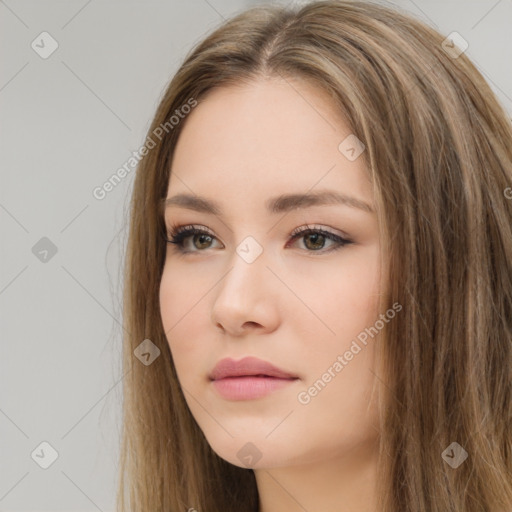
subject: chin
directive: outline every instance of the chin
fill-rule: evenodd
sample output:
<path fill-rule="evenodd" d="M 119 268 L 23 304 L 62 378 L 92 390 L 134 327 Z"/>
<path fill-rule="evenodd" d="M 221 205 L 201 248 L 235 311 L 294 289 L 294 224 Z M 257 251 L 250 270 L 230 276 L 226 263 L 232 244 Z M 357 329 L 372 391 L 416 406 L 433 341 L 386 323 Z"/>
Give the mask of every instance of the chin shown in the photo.
<path fill-rule="evenodd" d="M 221 440 L 217 439 L 208 441 L 213 451 L 220 457 L 231 464 L 246 469 L 269 469 L 293 464 L 297 453 L 290 454 L 288 448 L 281 443 L 277 443 L 267 439 L 254 436 L 246 435 L 242 437 L 237 437 Z"/>

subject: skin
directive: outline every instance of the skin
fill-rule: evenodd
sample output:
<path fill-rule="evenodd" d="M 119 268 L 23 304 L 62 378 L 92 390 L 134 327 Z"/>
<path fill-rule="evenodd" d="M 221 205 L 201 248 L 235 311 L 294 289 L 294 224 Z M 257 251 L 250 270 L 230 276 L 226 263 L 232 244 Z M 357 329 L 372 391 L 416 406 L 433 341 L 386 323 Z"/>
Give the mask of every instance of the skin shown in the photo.
<path fill-rule="evenodd" d="M 376 404 L 370 399 L 376 338 L 372 339 L 305 405 L 297 397 L 321 378 L 364 329 L 373 325 L 379 317 L 379 238 L 377 214 L 341 204 L 319 205 L 278 214 L 269 213 L 264 206 L 266 200 L 280 194 L 331 189 L 358 198 L 374 208 L 372 188 L 362 157 L 350 162 L 337 147 L 352 132 L 322 91 L 298 79 L 264 78 L 246 84 L 216 89 L 188 115 L 174 154 L 167 197 L 180 193 L 192 193 L 218 201 L 223 209 L 222 216 L 198 212 L 178 206 L 168 206 L 165 215 L 166 226 L 198 224 L 215 234 L 211 239 L 191 235 L 183 242 L 190 253 L 180 253 L 177 246 L 169 243 L 159 294 L 162 320 L 182 389 L 191 412 L 215 453 L 239 467 L 247 467 L 236 453 L 250 441 L 262 457 L 253 465 L 260 497 L 260 512 L 369 511 L 378 509 L 374 496 L 379 425 Z M 207 377 L 217 362 L 227 356 L 236 360 L 253 355 L 300 377 L 296 381 L 260 399 L 228 400 L 219 395 Z M 328 238 L 305 236 L 292 240 L 289 233 L 308 224 L 349 238 L 353 243 L 331 251 L 338 244 Z M 257 240 L 264 252 L 249 265 L 235 250 L 248 235 Z"/>

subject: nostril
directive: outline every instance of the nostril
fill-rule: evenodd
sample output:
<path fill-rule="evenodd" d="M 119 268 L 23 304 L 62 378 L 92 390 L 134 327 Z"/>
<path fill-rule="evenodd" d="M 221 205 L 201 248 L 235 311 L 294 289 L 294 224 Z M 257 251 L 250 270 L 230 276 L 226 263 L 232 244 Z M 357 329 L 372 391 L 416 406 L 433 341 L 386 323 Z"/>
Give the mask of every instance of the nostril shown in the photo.
<path fill-rule="evenodd" d="M 254 327 L 258 327 L 259 325 L 258 323 L 251 321 L 247 321 L 249 322 L 245 322 L 244 326 Z"/>

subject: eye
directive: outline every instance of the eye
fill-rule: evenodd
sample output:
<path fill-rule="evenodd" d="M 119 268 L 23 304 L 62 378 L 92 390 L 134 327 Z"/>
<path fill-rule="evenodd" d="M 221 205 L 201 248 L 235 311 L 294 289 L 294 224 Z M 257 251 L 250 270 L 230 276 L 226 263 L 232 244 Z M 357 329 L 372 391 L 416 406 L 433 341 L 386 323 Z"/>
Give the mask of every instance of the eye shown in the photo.
<path fill-rule="evenodd" d="M 341 248 L 354 242 L 350 240 L 320 227 L 310 226 L 298 228 L 293 231 L 290 236 L 292 240 L 296 240 L 302 238 L 304 239 L 304 245 L 309 249 L 313 250 L 308 252 L 317 251 L 324 249 L 326 240 L 332 242 L 331 248 L 321 252 L 330 252 Z"/>
<path fill-rule="evenodd" d="M 190 238 L 192 238 L 192 243 L 195 248 L 201 251 L 204 249 L 209 248 L 209 244 L 215 239 L 214 235 L 204 228 L 191 225 L 187 226 L 172 226 L 168 235 L 167 243 L 175 244 L 179 251 L 184 253 L 189 252 L 197 252 L 194 249 L 190 250 L 185 242 Z M 195 243 L 196 239 L 199 243 Z"/>
<path fill-rule="evenodd" d="M 199 227 L 194 225 L 186 226 L 172 226 L 168 234 L 167 242 L 175 245 L 178 251 L 182 253 L 201 252 L 212 247 L 212 242 L 217 239 L 210 231 L 203 227 Z M 324 253 L 339 249 L 353 242 L 334 233 L 319 227 L 311 226 L 307 226 L 296 229 L 289 235 L 292 243 L 299 239 L 304 239 L 304 244 L 308 252 L 320 252 Z M 323 250 L 327 241 L 332 243 L 331 249 Z M 191 244 L 186 242 L 190 240 Z"/>

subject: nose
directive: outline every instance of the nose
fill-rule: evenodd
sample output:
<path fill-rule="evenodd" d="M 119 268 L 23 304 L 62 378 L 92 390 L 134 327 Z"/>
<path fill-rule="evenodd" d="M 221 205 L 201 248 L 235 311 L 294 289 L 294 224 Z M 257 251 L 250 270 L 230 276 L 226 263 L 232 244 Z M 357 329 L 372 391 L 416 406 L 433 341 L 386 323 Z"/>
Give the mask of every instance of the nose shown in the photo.
<path fill-rule="evenodd" d="M 230 261 L 230 268 L 218 285 L 212 306 L 211 317 L 213 324 L 224 332 L 237 337 L 242 336 L 246 333 L 257 331 L 261 333 L 269 333 L 276 329 L 279 321 L 278 314 L 278 289 L 275 277 L 267 267 L 267 263 L 264 252 L 253 261 L 249 262 L 234 251 L 233 257 Z"/>

